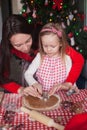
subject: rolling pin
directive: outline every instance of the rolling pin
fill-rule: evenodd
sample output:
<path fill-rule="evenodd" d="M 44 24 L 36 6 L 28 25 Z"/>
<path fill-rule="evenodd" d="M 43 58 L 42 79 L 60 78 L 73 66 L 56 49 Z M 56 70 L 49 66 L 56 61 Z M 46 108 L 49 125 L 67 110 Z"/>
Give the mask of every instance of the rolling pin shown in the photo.
<path fill-rule="evenodd" d="M 4 92 L 0 92 L 0 104 L 1 104 L 4 96 Z"/>
<path fill-rule="evenodd" d="M 53 119 L 49 117 L 48 117 L 45 115 L 41 113 L 34 110 L 30 110 L 24 107 L 21 107 L 21 110 L 26 113 L 30 115 L 29 116 L 39 122 L 44 124 L 45 125 L 49 127 L 53 127 L 59 130 L 64 130 L 64 126 L 61 125 L 57 123 L 55 123 Z"/>

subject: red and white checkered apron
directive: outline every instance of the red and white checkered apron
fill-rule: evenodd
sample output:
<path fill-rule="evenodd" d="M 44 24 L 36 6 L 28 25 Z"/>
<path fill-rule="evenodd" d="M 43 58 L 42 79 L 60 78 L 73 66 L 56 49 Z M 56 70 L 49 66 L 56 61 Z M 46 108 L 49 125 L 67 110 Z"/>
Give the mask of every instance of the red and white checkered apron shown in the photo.
<path fill-rule="evenodd" d="M 62 57 L 52 58 L 51 58 L 47 56 L 45 56 L 41 64 L 36 73 L 36 76 L 39 83 L 42 84 L 43 88 L 43 90 L 46 90 L 44 91 L 48 90 L 48 92 L 51 88 L 52 87 L 57 84 L 59 83 L 59 84 L 64 82 L 66 78 L 66 67 L 64 63 L 61 58 Z"/>

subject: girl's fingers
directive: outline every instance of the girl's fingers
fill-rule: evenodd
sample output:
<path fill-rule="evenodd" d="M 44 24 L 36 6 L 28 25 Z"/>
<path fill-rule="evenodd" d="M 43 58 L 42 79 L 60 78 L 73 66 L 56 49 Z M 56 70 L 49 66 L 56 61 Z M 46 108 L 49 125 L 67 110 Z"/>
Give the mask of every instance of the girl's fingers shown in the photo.
<path fill-rule="evenodd" d="M 41 98 L 41 95 L 38 91 L 37 87 L 33 86 L 28 86 L 30 87 L 25 88 L 23 94 L 27 96 L 30 95 L 36 97 Z"/>
<path fill-rule="evenodd" d="M 48 94 L 49 96 L 53 95 L 53 91 L 51 89 Z"/>
<path fill-rule="evenodd" d="M 36 89 L 36 95 L 37 93 L 36 97 L 41 98 L 42 96 L 42 91 L 41 87 L 34 88 Z"/>
<path fill-rule="evenodd" d="M 38 91 L 42 96 L 42 88 L 39 88 Z"/>
<path fill-rule="evenodd" d="M 34 90 L 36 95 L 36 97 L 40 98 L 41 96 L 41 91 L 42 93 L 41 89 L 38 89 L 39 87 L 38 88 L 34 86 Z"/>
<path fill-rule="evenodd" d="M 61 90 L 62 89 L 62 85 L 60 85 L 57 87 L 57 91 Z"/>
<path fill-rule="evenodd" d="M 35 86 L 35 87 L 40 95 L 42 95 L 42 86 L 39 84 Z"/>
<path fill-rule="evenodd" d="M 77 86 L 73 86 L 76 93 L 79 93 L 79 90 Z"/>
<path fill-rule="evenodd" d="M 38 96 L 38 94 L 34 87 L 30 86 L 30 87 L 25 88 L 23 94 L 27 96 L 30 95 L 36 97 Z"/>
<path fill-rule="evenodd" d="M 49 96 L 53 95 L 56 91 L 57 90 L 57 86 L 53 87 L 49 92 Z"/>

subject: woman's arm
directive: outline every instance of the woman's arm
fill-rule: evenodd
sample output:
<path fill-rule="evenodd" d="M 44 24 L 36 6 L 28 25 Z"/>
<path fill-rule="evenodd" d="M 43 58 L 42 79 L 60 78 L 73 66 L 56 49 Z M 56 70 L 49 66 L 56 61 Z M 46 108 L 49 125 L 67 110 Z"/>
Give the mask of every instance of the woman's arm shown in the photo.
<path fill-rule="evenodd" d="M 2 79 L 0 82 L 1 87 L 8 91 L 9 92 L 14 93 L 18 93 L 21 89 L 25 88 L 23 87 L 19 84 L 16 82 L 15 83 L 13 79 L 13 81 L 7 78 L 4 78 L 7 80 L 5 81 L 2 77 L 3 81 Z M 29 61 L 31 60 L 31 57 L 29 56 L 26 57 L 26 56 L 27 55 L 22 55 L 24 54 L 18 52 L 17 55 L 18 57 L 26 59 L 25 60 L 30 60 Z M 7 73 L 5 73 L 5 77 L 8 77 L 9 77 Z M 21 57 L 23 56 L 24 56 L 25 57 Z M 16 50 L 15 52 L 17 52 Z M 27 57 L 25 58 L 27 59 L 24 58 Z"/>
<path fill-rule="evenodd" d="M 15 82 L 8 82 L 10 83 L 6 83 L 2 85 L 1 85 L 4 89 L 12 93 L 18 93 L 18 89 L 22 88 L 21 87 L 21 85 L 20 85 Z"/>
<path fill-rule="evenodd" d="M 73 49 L 73 48 L 69 46 L 66 50 L 66 54 L 69 55 L 72 61 L 72 66 L 68 76 L 65 82 L 71 82 L 73 85 L 75 83 L 79 76 L 82 70 L 84 63 L 84 59 L 82 55 L 78 52 Z"/>

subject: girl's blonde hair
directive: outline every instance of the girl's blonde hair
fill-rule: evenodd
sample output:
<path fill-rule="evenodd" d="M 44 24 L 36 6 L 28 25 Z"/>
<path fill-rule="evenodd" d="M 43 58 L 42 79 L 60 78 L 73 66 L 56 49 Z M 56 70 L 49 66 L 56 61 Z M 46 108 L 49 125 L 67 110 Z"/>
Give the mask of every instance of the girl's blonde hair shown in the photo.
<path fill-rule="evenodd" d="M 61 44 L 60 49 L 61 50 L 59 50 L 62 57 L 65 55 L 65 51 L 68 44 L 67 41 L 66 35 L 64 30 L 61 25 L 62 24 L 54 23 L 47 23 L 47 24 L 43 26 L 39 34 L 39 50 L 41 54 L 42 57 L 44 54 L 45 54 L 43 49 L 42 42 L 41 38 L 46 35 L 52 34 L 57 35 L 60 43 Z"/>

